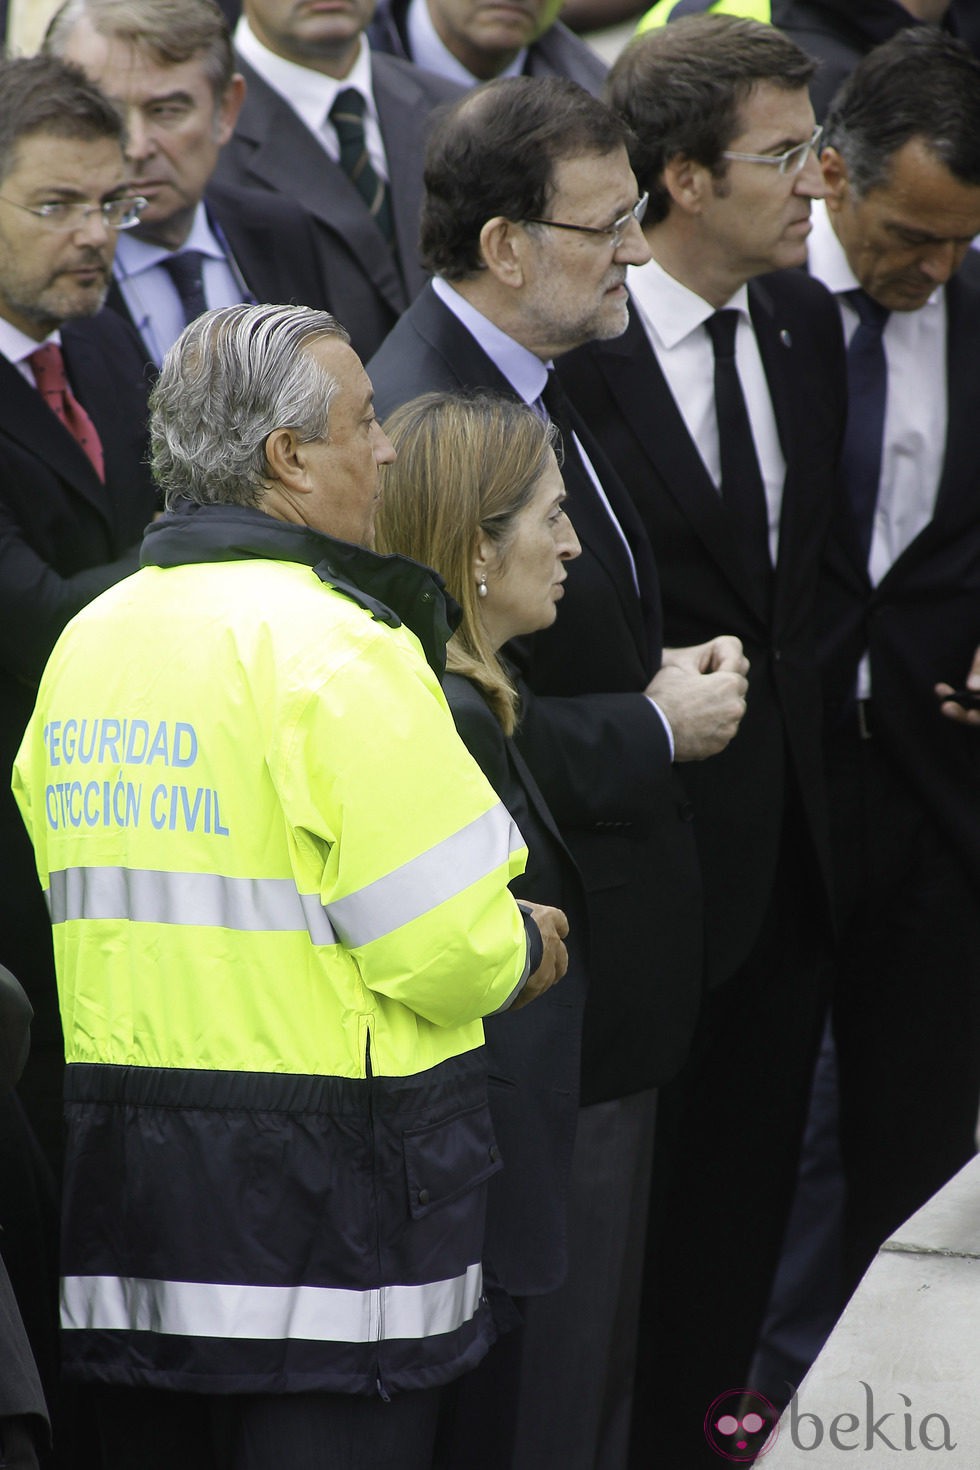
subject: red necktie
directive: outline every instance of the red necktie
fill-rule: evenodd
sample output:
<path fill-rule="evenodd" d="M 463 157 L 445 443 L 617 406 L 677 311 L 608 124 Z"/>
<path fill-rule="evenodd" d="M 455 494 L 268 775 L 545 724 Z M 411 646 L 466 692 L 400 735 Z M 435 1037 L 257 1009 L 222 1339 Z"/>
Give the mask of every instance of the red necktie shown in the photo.
<path fill-rule="evenodd" d="M 27 358 L 32 369 L 37 387 L 48 406 L 72 435 L 86 454 L 101 482 L 105 480 L 103 448 L 96 429 L 88 414 L 72 393 L 68 383 L 61 348 L 55 343 L 45 343 Z"/>

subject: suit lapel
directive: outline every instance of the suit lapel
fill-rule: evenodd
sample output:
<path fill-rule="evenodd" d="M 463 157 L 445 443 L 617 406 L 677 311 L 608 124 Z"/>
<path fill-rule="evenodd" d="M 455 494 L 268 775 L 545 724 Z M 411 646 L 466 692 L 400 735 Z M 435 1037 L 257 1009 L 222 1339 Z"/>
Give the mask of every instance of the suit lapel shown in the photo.
<path fill-rule="evenodd" d="M 632 310 L 626 334 L 601 346 L 597 355 L 613 397 L 650 460 L 664 488 L 744 601 L 764 620 L 766 616 L 764 599 L 745 566 L 718 492 L 689 433 L 679 409 L 665 379 L 637 312 Z M 641 477 L 637 476 L 630 490 L 639 504 L 646 492 Z"/>
<path fill-rule="evenodd" d="M 110 520 L 110 509 L 105 487 L 96 474 L 90 461 L 76 440 L 44 402 L 41 396 L 6 358 L 0 357 L 0 390 L 3 406 L 3 432 L 11 439 L 19 443 L 35 458 L 46 464 L 64 483 L 90 503 L 104 520 Z M 95 421 L 89 402 L 89 394 L 80 393 L 77 385 L 84 381 L 79 373 L 72 374 L 73 362 L 65 342 L 65 357 L 72 389 Z"/>
<path fill-rule="evenodd" d="M 139 334 L 139 330 L 126 301 L 117 278 L 113 276 L 110 283 L 106 299 L 105 305 L 120 316 Z"/>
<path fill-rule="evenodd" d="M 969 259 L 945 288 L 945 303 L 947 326 L 947 428 L 944 458 L 933 518 L 917 540 L 954 536 L 966 523 L 977 516 L 977 435 L 980 422 L 980 375 L 977 371 L 977 360 L 980 349 L 980 291 L 966 279 L 967 271 L 973 269 L 973 261 Z"/>
<path fill-rule="evenodd" d="M 571 421 L 574 432 L 589 458 L 612 510 L 626 538 L 636 571 L 637 588 L 634 590 L 634 575 L 626 549 L 597 493 L 588 472 L 579 455 L 570 456 L 566 453 L 563 471 L 569 493 L 569 512 L 577 533 L 606 571 L 619 596 L 628 623 L 639 648 L 643 649 L 651 640 L 651 630 L 644 617 L 645 611 L 659 618 L 659 585 L 648 539 L 627 492 L 578 413 L 573 407 Z"/>
<path fill-rule="evenodd" d="M 283 278 L 276 235 L 271 225 L 251 222 L 247 228 L 241 227 L 233 212 L 219 214 L 212 202 L 206 200 L 208 223 L 223 251 L 226 263 L 245 299 L 260 300 L 291 300 L 290 283 Z M 266 288 L 260 292 L 254 288 L 253 281 L 264 278 Z"/>
<path fill-rule="evenodd" d="M 283 99 L 278 96 L 242 58 L 238 59 L 239 68 L 248 81 L 246 99 L 237 127 L 238 136 L 250 146 L 247 169 L 265 187 L 295 195 L 315 218 L 340 237 L 361 263 L 364 272 L 395 313 L 402 313 L 408 301 L 393 253 L 371 217 L 360 194 L 340 166 L 331 160 L 314 136 Z"/>
<path fill-rule="evenodd" d="M 409 68 L 393 65 L 384 55 L 373 55 L 372 60 L 375 99 L 389 167 L 391 201 L 399 256 L 409 298 L 416 296 L 428 278 L 419 261 L 420 214 L 422 201 L 419 181 L 421 160 L 425 155 L 426 135 L 432 105 L 418 85 Z"/>
<path fill-rule="evenodd" d="M 506 744 L 508 758 L 512 771 L 520 784 L 524 787 L 529 803 L 542 825 L 550 832 L 563 852 L 567 852 L 564 841 L 549 809 L 531 773 L 519 751 L 513 739 L 507 739 Z"/>

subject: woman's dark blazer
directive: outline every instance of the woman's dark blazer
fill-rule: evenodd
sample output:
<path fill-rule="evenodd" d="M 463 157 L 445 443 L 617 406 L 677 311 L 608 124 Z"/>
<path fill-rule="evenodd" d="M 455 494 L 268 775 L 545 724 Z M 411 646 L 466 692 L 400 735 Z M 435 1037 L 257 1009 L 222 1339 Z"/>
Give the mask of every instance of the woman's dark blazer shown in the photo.
<path fill-rule="evenodd" d="M 486 1257 L 496 1279 L 514 1296 L 538 1295 L 559 1287 L 567 1270 L 566 1200 L 578 1109 L 581 1033 L 587 978 L 587 918 L 580 877 L 529 770 L 476 686 L 467 679 L 450 673 L 444 680 L 445 692 L 461 738 L 518 825 L 530 852 L 525 873 L 510 885 L 516 897 L 562 908 L 569 919 L 569 967 L 566 976 L 545 994 L 518 1011 L 490 1018 L 485 1022 L 491 1111 L 504 1168 L 490 1180 Z"/>

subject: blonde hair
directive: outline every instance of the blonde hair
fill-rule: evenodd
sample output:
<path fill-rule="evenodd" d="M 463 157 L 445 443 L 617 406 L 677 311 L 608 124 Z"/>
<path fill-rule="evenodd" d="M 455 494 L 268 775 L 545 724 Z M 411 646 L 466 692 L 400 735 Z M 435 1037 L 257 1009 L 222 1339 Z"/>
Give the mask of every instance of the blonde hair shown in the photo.
<path fill-rule="evenodd" d="M 430 393 L 410 401 L 389 417 L 383 428 L 397 451 L 395 463 L 382 468 L 383 495 L 375 533 L 378 551 L 402 553 L 437 569 L 462 611 L 462 620 L 449 645 L 447 668 L 472 680 L 484 694 L 508 736 L 514 732 L 519 701 L 512 681 L 491 644 L 480 615 L 473 561 L 479 534 L 486 534 L 504 557 L 516 515 L 528 504 L 556 443 L 556 429 L 523 403 L 483 391 L 472 394 Z"/>

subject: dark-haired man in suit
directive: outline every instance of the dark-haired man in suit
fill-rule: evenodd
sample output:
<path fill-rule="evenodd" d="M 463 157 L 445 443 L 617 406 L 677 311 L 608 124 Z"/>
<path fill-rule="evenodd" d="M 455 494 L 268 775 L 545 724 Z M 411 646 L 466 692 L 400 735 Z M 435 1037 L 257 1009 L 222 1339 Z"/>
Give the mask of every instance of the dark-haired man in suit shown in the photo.
<path fill-rule="evenodd" d="M 230 136 L 244 96 L 244 80 L 236 73 L 227 23 L 213 0 L 67 0 L 49 25 L 44 49 L 80 67 L 118 105 L 126 120 L 126 155 L 131 191 L 148 199 L 137 226 L 119 241 L 108 302 L 139 330 L 149 361 L 157 364 L 188 322 L 207 308 L 254 300 L 300 304 L 337 311 L 348 304 L 332 298 L 329 264 L 317 247 L 313 222 L 294 201 L 210 181 L 221 149 Z"/>
<path fill-rule="evenodd" d="M 53 644 L 69 619 L 99 592 L 136 569 L 142 531 L 155 512 L 156 499 L 146 464 L 146 391 L 143 356 L 132 330 L 114 314 L 100 310 L 107 290 L 117 231 L 135 216 L 126 192 L 120 117 L 103 96 L 77 72 L 52 59 L 34 58 L 0 63 L 0 629 L 0 765 L 9 770 L 33 706 L 38 681 Z M 21 1097 L 52 1166 L 60 1164 L 63 1054 L 54 981 L 50 922 L 37 882 L 34 859 L 8 790 L 0 798 L 0 960 L 17 970 L 35 1008 L 34 1051 L 21 1085 Z"/>
<path fill-rule="evenodd" d="M 853 1287 L 882 1241 L 972 1156 L 980 1078 L 980 457 L 977 442 L 980 393 L 975 365 L 980 347 L 980 258 L 968 247 L 980 230 L 980 64 L 960 41 L 924 27 L 903 31 L 863 60 L 832 104 L 822 162 L 828 194 L 810 241 L 809 270 L 835 293 L 847 339 L 850 416 L 842 465 L 843 489 L 821 592 L 820 613 L 827 686 L 829 771 L 842 926 L 835 1014 L 841 1108 L 841 1146 L 848 1192 L 845 1226 L 846 1284 Z"/>
<path fill-rule="evenodd" d="M 629 274 L 634 314 L 623 338 L 586 347 L 559 366 L 570 394 L 626 483 L 658 557 L 668 641 L 695 641 L 720 624 L 740 636 L 750 664 L 746 718 L 730 747 L 718 759 L 680 771 L 691 801 L 705 892 L 705 979 L 708 995 L 687 1067 L 665 1095 L 658 1141 L 645 1316 L 652 1352 L 638 1399 L 638 1457 L 691 1467 L 713 1459 L 702 1432 L 703 1416 L 718 1393 L 745 1383 L 790 1204 L 815 1052 L 825 1008 L 830 969 L 831 905 L 814 615 L 819 554 L 829 523 L 845 406 L 840 325 L 827 292 L 796 269 L 805 259 L 811 202 L 824 194 L 807 85 L 814 64 L 775 29 L 750 20 L 711 15 L 678 22 L 639 38 L 612 69 L 608 97 L 636 134 L 631 154 L 640 186 L 652 196 L 644 228 L 652 260 Z"/>
<path fill-rule="evenodd" d="M 516 395 L 556 421 L 562 430 L 568 507 L 583 550 L 571 565 L 559 619 L 520 651 L 532 695 L 516 738 L 582 872 L 587 893 L 593 954 L 583 1036 L 582 1102 L 572 1178 L 569 1281 L 555 1295 L 534 1300 L 525 1328 L 550 1370 L 545 1381 L 528 1385 L 513 1470 L 619 1463 L 632 1383 L 635 1317 L 651 1155 L 655 1088 L 675 1073 L 686 1053 L 700 998 L 701 913 L 689 809 L 673 777 L 672 761 L 698 760 L 725 748 L 742 718 L 745 663 L 737 639 L 709 635 L 696 647 L 663 651 L 657 571 L 650 546 L 624 488 L 558 386 L 551 362 L 584 341 L 617 336 L 626 326 L 625 268 L 648 258 L 639 223 L 644 209 L 626 153 L 627 132 L 604 104 L 565 79 L 498 79 L 464 98 L 437 124 L 427 157 L 421 246 L 437 278 L 414 302 L 369 366 L 381 414 L 426 390 L 482 387 Z"/>
<path fill-rule="evenodd" d="M 356 0 L 338 6 L 295 6 L 291 0 L 248 0 L 234 35 L 238 66 L 248 88 L 234 134 L 220 158 L 216 175 L 221 181 L 266 190 L 299 202 L 331 236 L 330 282 L 337 315 L 351 331 L 353 345 L 365 360 L 376 348 L 427 279 L 417 255 L 425 139 L 433 109 L 460 94 L 458 86 L 398 58 L 372 53 L 362 33 L 373 15 L 374 0 Z"/>

